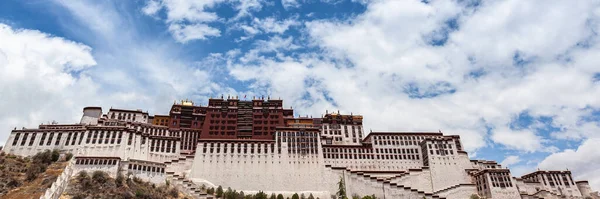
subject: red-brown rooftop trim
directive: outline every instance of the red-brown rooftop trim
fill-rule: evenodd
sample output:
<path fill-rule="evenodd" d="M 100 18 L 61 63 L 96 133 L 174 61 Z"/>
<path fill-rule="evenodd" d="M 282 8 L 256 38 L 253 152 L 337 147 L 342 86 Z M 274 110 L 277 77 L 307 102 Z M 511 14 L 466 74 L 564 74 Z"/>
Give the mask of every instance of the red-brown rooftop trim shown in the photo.
<path fill-rule="evenodd" d="M 422 135 L 427 136 L 443 136 L 443 133 L 435 132 L 371 132 L 364 138 L 365 140 L 373 136 L 379 135 L 383 135 L 387 136 L 392 135 L 404 136 L 408 135 L 409 136 L 418 136 Z"/>
<path fill-rule="evenodd" d="M 333 145 L 334 144 L 330 145 L 325 144 L 321 146 L 324 148 L 361 148 L 370 149 L 373 147 L 362 145 Z"/>
<path fill-rule="evenodd" d="M 102 110 L 102 108 L 100 107 L 91 106 L 89 107 L 84 107 L 83 110 L 92 109 L 98 109 Z"/>
<path fill-rule="evenodd" d="M 148 112 L 144 112 L 141 110 L 136 110 L 120 109 L 112 108 L 108 110 L 110 111 L 109 112 L 113 111 L 118 112 L 123 112 L 138 113 L 146 113 Z"/>
<path fill-rule="evenodd" d="M 533 172 L 523 175 L 522 174 L 522 178 L 524 178 L 540 174 L 552 174 L 556 173 L 561 174 L 571 174 L 571 171 L 566 171 L 550 170 L 541 170 Z"/>
<path fill-rule="evenodd" d="M 238 142 L 242 143 L 246 142 L 248 143 L 253 142 L 251 143 L 261 142 L 268 143 L 275 142 L 275 140 L 268 140 L 250 139 L 199 139 L 198 142 L 204 142 L 225 143 Z"/>
<path fill-rule="evenodd" d="M 134 130 L 132 129 L 131 129 L 125 126 L 88 126 L 87 129 L 92 130 L 129 130 L 127 129 Z"/>
<path fill-rule="evenodd" d="M 276 126 L 278 127 L 274 127 L 278 130 L 294 130 L 311 131 L 320 131 L 320 129 L 316 127 L 305 126 L 301 127 L 296 127 L 292 126 L 288 127 L 282 126 Z"/>
<path fill-rule="evenodd" d="M 118 157 L 110 157 L 94 156 L 77 156 L 74 158 L 79 159 L 116 159 L 120 160 L 122 158 Z"/>
<path fill-rule="evenodd" d="M 159 140 L 172 140 L 177 141 L 181 139 L 180 137 L 170 136 L 149 136 L 149 138 Z"/>
<path fill-rule="evenodd" d="M 492 160 L 470 160 L 471 162 L 475 162 L 487 164 L 497 164 L 497 162 Z"/>
<path fill-rule="evenodd" d="M 510 173 L 510 170 L 508 169 L 496 168 L 498 169 L 486 169 L 476 172 L 472 175 L 477 176 L 484 174 L 485 173 Z"/>
<path fill-rule="evenodd" d="M 137 162 L 144 163 L 155 164 L 163 166 L 165 166 L 165 164 L 161 162 L 156 162 L 143 160 L 135 159 L 129 159 L 129 162 Z"/>

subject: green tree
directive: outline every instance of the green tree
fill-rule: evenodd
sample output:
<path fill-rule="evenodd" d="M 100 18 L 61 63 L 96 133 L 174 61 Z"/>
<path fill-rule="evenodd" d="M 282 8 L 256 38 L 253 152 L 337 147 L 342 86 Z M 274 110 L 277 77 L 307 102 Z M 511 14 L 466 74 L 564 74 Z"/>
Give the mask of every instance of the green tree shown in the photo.
<path fill-rule="evenodd" d="M 296 193 L 295 192 L 292 196 L 292 199 L 300 199 L 298 194 Z"/>
<path fill-rule="evenodd" d="M 308 198 L 309 199 L 315 199 L 313 195 L 312 194 L 311 192 Z"/>
<path fill-rule="evenodd" d="M 300 196 L 300 199 L 306 199 L 306 197 L 303 192 Z"/>
<path fill-rule="evenodd" d="M 352 197 L 352 199 L 361 199 L 359 195 L 357 194 L 353 194 Z"/>
<path fill-rule="evenodd" d="M 272 193 L 269 199 L 277 199 L 275 194 L 273 193 Z"/>
<path fill-rule="evenodd" d="M 223 195 L 223 190 L 222 186 L 219 185 L 217 189 L 216 190 L 216 196 L 217 198 L 221 198 Z"/>
<path fill-rule="evenodd" d="M 263 193 L 265 192 L 260 191 L 256 194 L 255 194 L 253 198 L 256 199 L 266 199 L 268 198 L 267 194 Z"/>
<path fill-rule="evenodd" d="M 480 199 L 480 197 L 476 194 L 472 194 L 470 197 L 470 199 Z"/>
<path fill-rule="evenodd" d="M 278 194 L 277 197 L 277 199 L 284 199 L 284 196 L 282 194 Z"/>
<path fill-rule="evenodd" d="M 340 181 L 338 183 L 338 189 L 337 196 L 341 199 L 347 199 L 345 185 L 344 181 L 342 177 L 340 177 Z"/>
<path fill-rule="evenodd" d="M 212 187 L 210 188 L 208 188 L 206 192 L 208 193 L 206 194 L 212 194 L 210 195 L 214 194 L 214 188 Z"/>
<path fill-rule="evenodd" d="M 51 154 L 52 162 L 54 162 L 58 161 L 58 160 L 60 156 L 60 154 L 58 150 L 56 149 L 54 149 Z"/>
<path fill-rule="evenodd" d="M 244 199 L 245 197 L 245 195 L 243 191 L 240 191 L 238 197 L 237 195 L 237 199 Z"/>
<path fill-rule="evenodd" d="M 228 187 L 223 196 L 223 198 L 228 199 L 235 199 L 235 196 L 233 190 L 229 187 Z"/>

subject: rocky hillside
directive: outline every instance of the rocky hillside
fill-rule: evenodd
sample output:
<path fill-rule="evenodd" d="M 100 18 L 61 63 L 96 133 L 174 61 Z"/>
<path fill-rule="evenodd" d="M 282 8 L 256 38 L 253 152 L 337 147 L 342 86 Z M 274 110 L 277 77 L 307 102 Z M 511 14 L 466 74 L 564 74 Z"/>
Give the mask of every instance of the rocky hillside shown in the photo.
<path fill-rule="evenodd" d="M 65 161 L 58 161 L 60 156 L 57 151 L 47 151 L 30 158 L 25 158 L 18 156 L 8 155 L 1 152 L 0 155 L 0 198 L 17 198 L 22 199 L 33 198 L 38 199 L 52 184 L 62 172 L 67 164 Z"/>
<path fill-rule="evenodd" d="M 157 186 L 151 183 L 142 181 L 138 178 L 127 178 L 119 175 L 116 179 L 111 178 L 107 173 L 99 171 L 92 172 L 94 173 L 81 172 L 71 179 L 67 188 L 61 197 L 65 199 L 71 198 L 73 199 L 96 198 L 111 198 L 118 199 L 141 198 L 146 199 L 185 198 L 185 196 L 180 193 L 174 188 L 167 185 Z"/>

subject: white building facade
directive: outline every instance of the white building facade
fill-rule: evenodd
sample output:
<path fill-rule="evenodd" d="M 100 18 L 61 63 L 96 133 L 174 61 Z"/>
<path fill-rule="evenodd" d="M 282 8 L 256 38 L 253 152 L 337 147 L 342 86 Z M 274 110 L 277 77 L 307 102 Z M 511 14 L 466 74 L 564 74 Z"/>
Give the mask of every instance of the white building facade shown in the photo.
<path fill-rule="evenodd" d="M 290 125 L 277 127 L 273 139 L 209 139 L 198 136 L 195 151 L 188 153 L 190 148 L 181 146 L 182 137 L 190 137 L 188 129 L 173 129 L 148 123 L 148 112 L 112 109 L 104 116 L 98 107 L 87 107 L 79 124 L 59 125 L 41 125 L 37 128 L 13 130 L 2 151 L 16 155 L 30 156 L 45 150 L 55 150 L 74 154 L 73 175 L 80 171 L 102 170 L 115 177 L 119 174 L 138 177 L 157 184 L 169 182 L 197 198 L 209 197 L 197 189 L 203 185 L 210 187 L 222 186 L 250 193 L 261 191 L 289 196 L 295 193 L 311 194 L 320 198 L 329 198 L 337 193 L 339 179 L 344 180 L 348 195 L 374 195 L 380 198 L 468 198 L 474 195 L 486 198 L 598 198 L 598 194 L 584 181 L 574 181 L 570 171 L 538 171 L 519 177 L 512 176 L 509 170 L 493 161 L 479 160 L 470 160 L 461 143 L 459 135 L 445 135 L 440 132 L 371 132 L 365 136 L 361 116 L 328 114 L 313 125 Z"/>

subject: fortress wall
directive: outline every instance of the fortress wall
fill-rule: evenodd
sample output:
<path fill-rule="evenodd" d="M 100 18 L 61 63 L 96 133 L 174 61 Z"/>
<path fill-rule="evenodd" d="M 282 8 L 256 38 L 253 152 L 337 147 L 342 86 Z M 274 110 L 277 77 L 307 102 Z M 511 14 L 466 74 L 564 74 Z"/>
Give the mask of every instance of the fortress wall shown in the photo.
<path fill-rule="evenodd" d="M 513 178 L 513 183 L 514 181 L 516 185 L 518 190 L 519 190 L 519 193 L 529 194 L 533 194 L 542 189 L 543 188 L 541 184 L 538 182 L 525 182 L 521 179 L 517 179 Z"/>
<path fill-rule="evenodd" d="M 443 156 L 433 155 L 429 156 L 429 166 L 431 174 L 432 183 L 432 187 L 434 192 L 440 190 L 459 184 L 471 184 L 472 182 L 471 178 L 465 170 L 465 165 L 470 165 L 468 157 L 466 155 L 460 155 L 455 155 Z"/>
<path fill-rule="evenodd" d="M 76 157 L 75 162 L 73 166 L 73 175 L 77 175 L 81 171 L 86 171 L 91 177 L 94 171 L 102 171 L 108 173 L 109 177 L 116 178 L 119 170 L 120 159 L 117 157 L 108 158 L 104 157 Z"/>
<path fill-rule="evenodd" d="M 128 161 L 123 161 L 121 165 L 121 170 L 124 171 L 123 175 L 131 177 L 134 176 L 146 181 L 157 184 L 162 184 L 166 183 L 166 179 L 165 170 L 166 166 L 162 163 L 151 162 L 145 161 L 132 160 Z"/>
<path fill-rule="evenodd" d="M 12 131 L 2 151 L 16 155 L 25 156 L 31 156 L 43 151 L 56 149 L 74 153 L 80 146 L 79 143 L 79 135 L 85 133 L 85 130 L 73 131 L 75 130 L 61 131 L 28 130 L 24 131 Z M 78 135 L 74 146 L 73 143 L 74 135 Z M 69 133 L 71 133 L 71 139 L 66 139 L 69 137 Z M 44 138 L 42 144 L 40 145 L 42 138 Z M 52 139 L 50 139 L 50 135 L 52 132 Z M 18 138 L 15 136 L 19 134 Z M 67 146 L 67 140 L 69 141 Z"/>
<path fill-rule="evenodd" d="M 592 195 L 592 190 L 588 182 L 586 181 L 580 181 L 576 182 L 576 185 L 580 191 L 583 197 L 591 197 Z"/>

